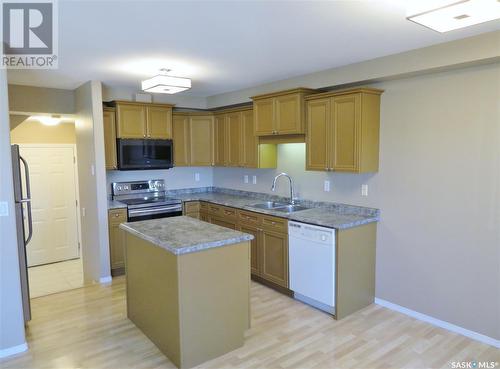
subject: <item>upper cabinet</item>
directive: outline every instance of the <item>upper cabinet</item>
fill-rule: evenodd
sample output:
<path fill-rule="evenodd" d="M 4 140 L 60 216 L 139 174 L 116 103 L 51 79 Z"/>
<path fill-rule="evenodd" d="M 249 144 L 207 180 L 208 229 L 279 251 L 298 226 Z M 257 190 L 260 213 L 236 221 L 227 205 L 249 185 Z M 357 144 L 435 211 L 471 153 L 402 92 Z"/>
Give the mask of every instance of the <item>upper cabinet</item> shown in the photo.
<path fill-rule="evenodd" d="M 115 109 L 104 107 L 103 110 L 103 125 L 104 137 L 105 159 L 105 166 L 106 170 L 110 170 L 117 169 L 116 137 L 115 114 Z"/>
<path fill-rule="evenodd" d="M 173 132 L 174 166 L 210 166 L 214 165 L 214 118 L 212 114 L 186 113 L 173 113 Z"/>
<path fill-rule="evenodd" d="M 276 145 L 268 144 L 260 144 L 258 137 L 254 135 L 254 116 L 253 109 L 248 107 L 227 110 L 215 113 L 214 134 L 214 142 L 215 166 L 243 167 L 252 168 L 276 168 L 277 162 L 277 152 Z"/>
<path fill-rule="evenodd" d="M 379 160 L 380 97 L 382 90 L 367 88 L 356 89 L 310 95 L 306 99 L 307 121 L 306 148 L 306 170 L 334 171 L 358 173 L 377 172 Z"/>
<path fill-rule="evenodd" d="M 280 135 L 301 134 L 305 134 L 305 117 L 304 100 L 305 96 L 315 93 L 314 89 L 298 88 L 280 92 L 254 96 L 252 97 L 254 106 L 254 134 L 258 136 Z"/>
<path fill-rule="evenodd" d="M 166 104 L 153 104 L 122 101 L 115 101 L 116 113 L 116 129 L 118 138 L 133 139 L 172 139 L 172 105 Z"/>

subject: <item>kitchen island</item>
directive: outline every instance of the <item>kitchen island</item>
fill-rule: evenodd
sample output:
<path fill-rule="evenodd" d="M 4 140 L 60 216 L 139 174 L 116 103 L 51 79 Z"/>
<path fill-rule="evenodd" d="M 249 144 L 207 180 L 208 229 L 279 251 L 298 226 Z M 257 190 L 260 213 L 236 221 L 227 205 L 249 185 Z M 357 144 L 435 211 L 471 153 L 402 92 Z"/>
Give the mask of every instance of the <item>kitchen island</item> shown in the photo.
<path fill-rule="evenodd" d="M 250 247 L 251 235 L 183 216 L 120 224 L 120 228 L 124 231 L 124 237 L 128 318 L 179 368 L 189 368 L 243 346 L 244 333 L 250 326 Z"/>

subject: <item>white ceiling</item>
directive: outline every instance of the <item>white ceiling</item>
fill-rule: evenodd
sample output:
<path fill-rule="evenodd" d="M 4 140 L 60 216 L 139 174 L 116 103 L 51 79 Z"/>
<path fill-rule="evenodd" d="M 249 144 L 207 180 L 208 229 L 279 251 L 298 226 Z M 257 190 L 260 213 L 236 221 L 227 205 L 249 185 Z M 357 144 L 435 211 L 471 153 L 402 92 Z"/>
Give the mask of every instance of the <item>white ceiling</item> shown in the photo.
<path fill-rule="evenodd" d="M 69 89 L 73 89 L 87 80 L 99 80 L 108 86 L 140 89 L 140 80 L 153 76 L 159 68 L 166 67 L 173 69 L 172 74 L 193 78 L 193 89 L 182 94 L 190 96 L 208 96 L 375 58 L 500 29 L 499 20 L 443 34 L 438 33 L 406 20 L 405 0 L 362 1 L 175 1 L 81 1 L 59 0 L 59 70 L 9 70 L 9 83 Z"/>

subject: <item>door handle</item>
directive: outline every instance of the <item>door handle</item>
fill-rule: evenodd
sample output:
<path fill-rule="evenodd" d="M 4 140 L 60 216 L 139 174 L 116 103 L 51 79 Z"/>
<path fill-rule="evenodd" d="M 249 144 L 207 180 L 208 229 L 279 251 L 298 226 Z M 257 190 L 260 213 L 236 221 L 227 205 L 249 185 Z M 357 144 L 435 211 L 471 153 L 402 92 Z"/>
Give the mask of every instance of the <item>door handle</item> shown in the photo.
<path fill-rule="evenodd" d="M 27 204 L 28 222 L 28 235 L 26 240 L 25 241 L 25 245 L 26 245 L 31 241 L 33 233 L 32 211 L 31 204 L 31 192 L 30 185 L 29 168 L 27 162 L 23 157 L 19 156 L 19 157 L 22 162 L 24 166 L 26 183 L 26 198 L 21 200 L 20 202 L 25 203 Z"/>

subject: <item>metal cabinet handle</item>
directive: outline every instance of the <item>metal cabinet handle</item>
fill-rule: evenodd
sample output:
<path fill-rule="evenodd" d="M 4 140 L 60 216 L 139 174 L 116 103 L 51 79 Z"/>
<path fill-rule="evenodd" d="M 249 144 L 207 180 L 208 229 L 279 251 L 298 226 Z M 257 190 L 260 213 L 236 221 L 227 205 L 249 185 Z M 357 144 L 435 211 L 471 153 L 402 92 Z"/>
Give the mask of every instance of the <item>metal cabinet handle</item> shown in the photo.
<path fill-rule="evenodd" d="M 28 221 L 28 236 L 25 242 L 26 246 L 29 243 L 32 238 L 33 234 L 32 208 L 31 207 L 31 195 L 30 180 L 28 163 L 27 162 L 23 157 L 19 156 L 20 160 L 23 162 L 25 171 L 26 187 L 26 198 L 21 201 L 27 203 Z"/>

